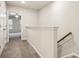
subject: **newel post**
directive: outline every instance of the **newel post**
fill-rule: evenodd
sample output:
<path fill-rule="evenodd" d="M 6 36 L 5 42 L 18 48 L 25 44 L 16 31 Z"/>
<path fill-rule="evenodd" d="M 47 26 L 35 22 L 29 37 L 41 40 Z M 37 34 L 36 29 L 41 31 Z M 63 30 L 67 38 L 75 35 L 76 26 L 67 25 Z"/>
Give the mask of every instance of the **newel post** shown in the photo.
<path fill-rule="evenodd" d="M 53 49 L 55 49 L 53 51 L 55 52 L 53 52 L 54 54 L 54 56 L 52 57 L 57 58 L 57 41 L 58 37 L 57 39 L 58 34 L 57 36 L 58 32 L 58 27 L 53 27 L 53 29 L 54 33 L 53 31 L 54 37 L 53 35 L 54 39 L 54 43 L 53 41 L 54 45 Z"/>

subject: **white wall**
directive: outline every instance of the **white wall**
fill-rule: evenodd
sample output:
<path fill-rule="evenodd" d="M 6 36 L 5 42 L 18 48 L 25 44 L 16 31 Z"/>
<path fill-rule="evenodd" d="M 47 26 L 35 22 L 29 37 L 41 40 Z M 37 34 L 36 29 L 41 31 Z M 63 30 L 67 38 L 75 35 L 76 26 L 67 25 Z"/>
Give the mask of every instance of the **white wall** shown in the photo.
<path fill-rule="evenodd" d="M 60 1 L 56 1 L 58 2 L 54 2 L 44 8 L 43 7 L 40 11 L 40 18 L 39 16 L 40 20 L 40 26 L 53 26 L 51 27 L 56 26 L 58 26 L 59 27 L 58 32 L 58 40 L 68 33 L 68 32 L 72 32 L 74 37 L 74 39 L 73 37 L 74 41 L 77 45 L 79 48 L 79 25 L 78 27 L 79 23 L 79 2 L 76 2 L 72 1 L 74 2 Z M 77 52 L 78 54 L 78 51 Z"/>
<path fill-rule="evenodd" d="M 38 20 L 38 14 L 36 10 L 29 9 L 15 6 L 7 6 L 7 9 L 8 13 L 12 13 L 10 12 L 15 13 L 19 13 L 17 14 L 21 15 L 21 30 L 22 40 L 27 40 L 27 32 L 25 27 L 28 26 L 37 26 L 38 22 L 37 18 Z"/>

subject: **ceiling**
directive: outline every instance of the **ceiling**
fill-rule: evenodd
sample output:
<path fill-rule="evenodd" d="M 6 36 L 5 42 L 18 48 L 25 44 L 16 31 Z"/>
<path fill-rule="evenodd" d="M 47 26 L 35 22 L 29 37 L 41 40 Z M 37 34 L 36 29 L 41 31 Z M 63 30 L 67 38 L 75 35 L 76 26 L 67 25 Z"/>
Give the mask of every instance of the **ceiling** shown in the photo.
<path fill-rule="evenodd" d="M 37 10 L 42 8 L 52 2 L 53 1 L 25 1 L 25 4 L 22 3 L 22 1 L 6 1 L 7 6 L 16 6 L 28 8 L 35 9 Z"/>

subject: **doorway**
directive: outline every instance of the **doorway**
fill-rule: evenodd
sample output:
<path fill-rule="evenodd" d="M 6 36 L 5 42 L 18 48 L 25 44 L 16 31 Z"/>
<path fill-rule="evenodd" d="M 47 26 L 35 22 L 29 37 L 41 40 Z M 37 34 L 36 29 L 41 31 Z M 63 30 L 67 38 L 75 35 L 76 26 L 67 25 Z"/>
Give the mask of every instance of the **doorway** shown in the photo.
<path fill-rule="evenodd" d="M 20 22 L 21 20 L 21 16 L 16 13 L 17 14 L 9 14 L 9 39 L 21 38 L 21 26 Z"/>

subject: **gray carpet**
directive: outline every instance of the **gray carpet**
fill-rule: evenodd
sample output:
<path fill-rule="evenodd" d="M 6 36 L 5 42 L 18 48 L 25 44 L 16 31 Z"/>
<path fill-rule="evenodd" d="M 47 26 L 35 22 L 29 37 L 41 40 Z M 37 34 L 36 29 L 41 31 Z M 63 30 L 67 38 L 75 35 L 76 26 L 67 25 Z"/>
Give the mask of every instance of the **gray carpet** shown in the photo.
<path fill-rule="evenodd" d="M 2 53 L 1 58 L 41 58 L 39 56 L 34 49 L 30 46 L 28 42 L 24 40 L 25 41 L 21 40 L 19 39 L 21 38 L 13 38 L 15 39 L 10 39 L 10 42 L 6 44 L 6 45 Z"/>

